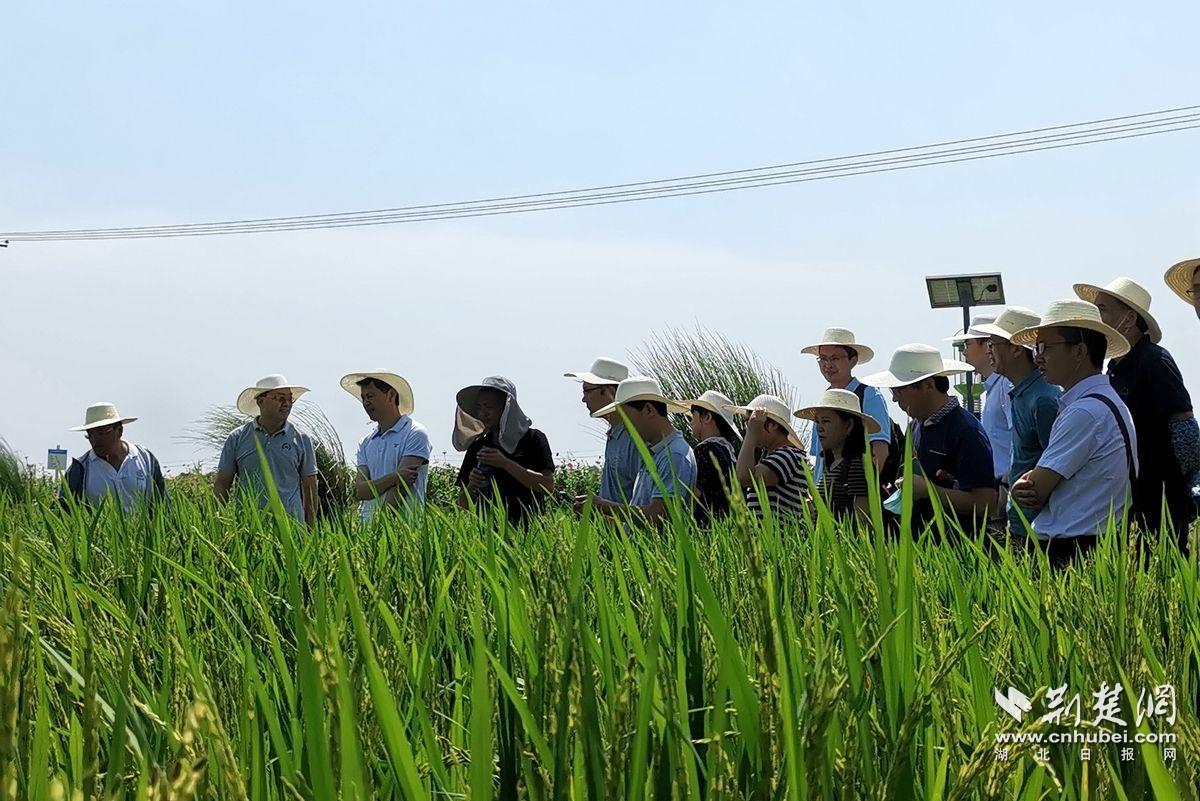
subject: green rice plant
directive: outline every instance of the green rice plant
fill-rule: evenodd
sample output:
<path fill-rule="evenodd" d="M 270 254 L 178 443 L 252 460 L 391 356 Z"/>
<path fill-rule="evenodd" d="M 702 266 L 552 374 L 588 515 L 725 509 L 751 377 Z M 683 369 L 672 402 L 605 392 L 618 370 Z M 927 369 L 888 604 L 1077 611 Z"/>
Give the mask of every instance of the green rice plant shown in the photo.
<path fill-rule="evenodd" d="M 1181 555 L 1170 536 L 1155 537 L 1141 565 L 1121 522 L 1109 526 L 1092 557 L 1063 571 L 1051 571 L 1043 556 L 966 537 L 950 518 L 897 536 L 873 521 L 837 519 L 817 500 L 811 518 L 755 517 L 738 501 L 729 517 L 700 530 L 679 507 L 657 528 L 553 507 L 518 529 L 493 516 L 434 506 L 412 519 L 385 510 L 365 526 L 347 509 L 304 529 L 290 522 L 274 496 L 269 508 L 217 504 L 209 493 L 182 493 L 150 514 L 121 515 L 113 505 L 53 511 L 37 496 L 0 499 L 0 798 L 427 799 L 1036 799 L 1196 798 L 1200 779 L 1200 595 L 1195 555 Z M 1070 728 L 1041 720 L 1061 685 L 1084 695 L 1082 733 L 1109 728 L 1091 720 L 1091 693 L 1119 682 L 1112 709 L 1133 732 L 1174 734 L 1174 754 L 1155 743 L 1094 745 L 1087 761 L 1076 744 L 1059 744 L 1043 752 L 1027 738 Z M 1137 716 L 1147 687 L 1174 687 L 1174 718 Z M 1027 693 L 1033 706 L 1019 723 L 993 699 L 1010 686 Z"/>
<path fill-rule="evenodd" d="M 667 397 L 682 399 L 697 397 L 706 390 L 719 390 L 738 405 L 744 405 L 760 394 L 772 394 L 784 400 L 791 408 L 795 408 L 797 394 L 780 370 L 764 361 L 745 345 L 736 344 L 724 336 L 698 326 L 695 332 L 673 329 L 652 336 L 637 353 L 631 354 L 634 371 L 657 378 Z M 675 427 L 694 445 L 686 415 L 676 414 L 672 416 Z M 744 433 L 744 420 L 734 418 L 740 433 Z M 806 424 L 796 420 L 797 427 L 807 433 Z"/>
<path fill-rule="evenodd" d="M 22 464 L 20 460 L 4 440 L 0 438 L 0 496 L 6 496 L 10 498 L 19 498 L 24 496 L 28 489 L 27 485 L 31 478 L 28 471 Z"/>

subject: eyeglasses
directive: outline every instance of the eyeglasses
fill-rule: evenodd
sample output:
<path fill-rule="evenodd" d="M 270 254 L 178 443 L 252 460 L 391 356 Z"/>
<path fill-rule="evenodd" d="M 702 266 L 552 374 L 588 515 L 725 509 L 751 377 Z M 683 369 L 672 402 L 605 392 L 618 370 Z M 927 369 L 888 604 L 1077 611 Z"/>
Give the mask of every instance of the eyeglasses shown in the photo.
<path fill-rule="evenodd" d="M 832 364 L 844 361 L 848 361 L 848 357 L 844 355 L 839 356 L 836 355 L 832 356 L 818 356 L 818 362 L 822 364 Z"/>
<path fill-rule="evenodd" d="M 265 393 L 257 397 L 263 400 L 271 400 L 280 403 L 291 402 L 293 399 L 292 393 L 287 393 L 278 392 L 276 393 Z"/>
<path fill-rule="evenodd" d="M 604 386 L 594 386 L 592 387 L 587 387 L 583 388 L 583 394 L 588 395 L 608 388 Z"/>
<path fill-rule="evenodd" d="M 1082 340 L 1061 340 L 1063 341 L 1049 342 L 1038 341 L 1034 346 L 1034 353 L 1037 357 L 1043 355 L 1048 348 L 1052 346 L 1063 345 L 1075 345 L 1082 344 Z"/>

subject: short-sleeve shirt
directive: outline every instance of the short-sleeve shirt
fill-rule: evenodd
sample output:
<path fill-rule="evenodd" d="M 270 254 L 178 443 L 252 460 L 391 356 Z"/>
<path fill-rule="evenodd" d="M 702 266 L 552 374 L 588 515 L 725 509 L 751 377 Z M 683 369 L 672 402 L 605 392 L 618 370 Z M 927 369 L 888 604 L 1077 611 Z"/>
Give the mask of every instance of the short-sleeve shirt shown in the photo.
<path fill-rule="evenodd" d="M 541 473 L 555 470 L 552 453 L 546 436 L 539 430 L 530 428 L 518 442 L 511 454 L 498 447 L 493 436 L 486 433 L 475 438 L 466 449 L 456 483 L 463 488 L 467 485 L 470 473 L 479 465 L 479 452 L 485 447 L 496 448 L 522 467 Z M 544 493 L 525 486 L 504 470 L 485 466 L 494 482 L 494 489 L 487 490 L 488 498 L 493 491 L 505 506 L 508 521 L 514 525 L 520 523 L 526 516 L 539 508 L 544 498 Z"/>
<path fill-rule="evenodd" d="M 858 498 L 867 497 L 869 490 L 863 464 L 863 457 L 858 455 L 844 457 L 835 467 L 824 474 L 820 482 L 820 490 L 834 515 L 840 517 L 852 514 L 855 510 L 854 501 Z M 830 463 L 830 458 L 826 454 L 826 464 Z"/>
<path fill-rule="evenodd" d="M 776 484 L 765 487 L 765 500 L 775 516 L 790 515 L 800 515 L 804 513 L 808 489 L 805 468 L 808 459 L 802 449 L 789 445 L 785 445 L 767 453 L 757 464 L 770 469 L 779 479 Z M 763 504 L 755 487 L 752 485 L 746 488 L 746 500 L 749 510 L 761 517 L 763 513 Z"/>
<path fill-rule="evenodd" d="M 1049 443 L 1053 424 L 1058 414 L 1061 390 L 1046 381 L 1040 370 L 1034 369 L 1017 383 L 1009 392 L 1010 406 L 1013 422 L 1012 460 L 1008 475 L 1008 482 L 1010 486 L 1028 471 L 1034 468 Z M 1023 531 L 1021 521 L 1014 507 L 1018 506 L 1010 494 L 1008 502 L 1009 509 L 1008 513 L 1010 528 L 1015 531 Z M 1021 506 L 1020 510 L 1029 522 L 1034 519 L 1041 510 Z"/>
<path fill-rule="evenodd" d="M 634 484 L 643 464 L 641 456 L 632 437 L 624 424 L 618 422 L 607 433 L 603 464 L 600 477 L 599 498 L 617 503 L 628 503 L 632 496 Z"/>
<path fill-rule="evenodd" d="M 402 459 L 411 455 L 422 459 L 426 462 L 419 468 L 416 481 L 409 492 L 405 494 L 401 502 L 410 511 L 416 511 L 424 505 L 428 470 L 428 462 L 432 452 L 426 427 L 405 414 L 388 431 L 380 431 L 378 427 L 360 441 L 355 462 L 360 469 L 366 467 L 369 479 L 374 480 L 396 471 Z M 370 519 L 377 507 L 379 500 L 372 498 L 361 503 L 361 516 L 364 522 Z M 405 493 L 402 486 L 395 489 L 398 494 Z"/>
<path fill-rule="evenodd" d="M 723 437 L 712 436 L 699 443 L 695 449 L 696 477 L 694 515 L 697 522 L 702 525 L 707 524 L 710 520 L 724 517 L 729 512 L 729 495 L 730 477 L 736 465 L 736 453 L 731 443 Z"/>
<path fill-rule="evenodd" d="M 233 473 L 236 485 L 255 495 L 261 508 L 267 505 L 269 497 L 256 442 L 261 445 L 268 468 L 285 510 L 294 518 L 301 521 L 305 519 L 300 478 L 317 475 L 314 444 L 309 434 L 299 431 L 290 421 L 274 434 L 267 433 L 256 418 L 234 430 L 223 445 L 217 471 Z"/>
<path fill-rule="evenodd" d="M 1038 462 L 1038 466 L 1053 471 L 1062 477 L 1032 525 L 1039 538 L 1046 539 L 1093 535 L 1107 522 L 1110 512 L 1119 519 L 1125 507 L 1130 486 L 1125 442 L 1111 409 L 1101 401 L 1086 395 L 1101 394 L 1114 403 L 1125 421 L 1135 455 L 1137 438 L 1131 415 L 1105 375 L 1094 375 L 1079 382 L 1061 396 L 1059 414 L 1052 427 L 1050 442 Z"/>
<path fill-rule="evenodd" d="M 860 384 L 857 378 L 852 378 L 845 389 L 858 394 L 861 386 L 861 403 L 863 412 L 876 420 L 880 426 L 880 431 L 868 437 L 869 442 L 878 442 L 891 443 L 891 421 L 886 401 L 880 388 Z M 823 453 L 815 425 L 810 425 L 810 436 L 809 453 L 816 454 L 815 461 L 812 470 L 815 481 L 820 482 L 824 468 Z"/>
<path fill-rule="evenodd" d="M 1141 469 L 1134 484 L 1132 496 L 1132 511 L 1146 522 L 1148 527 L 1157 530 L 1160 525 L 1162 499 L 1165 492 L 1171 518 L 1177 530 L 1182 530 L 1194 516 L 1194 507 L 1186 479 L 1178 465 L 1170 430 L 1171 416 L 1192 411 L 1192 404 L 1178 367 L 1169 353 L 1143 335 L 1126 355 L 1109 363 L 1108 374 L 1113 388 L 1130 411 L 1137 433 L 1139 462 Z"/>
<path fill-rule="evenodd" d="M 980 422 L 953 398 L 942 408 L 913 428 L 915 463 L 927 481 L 940 487 L 965 491 L 997 485 L 993 470 L 994 463 L 990 442 Z M 933 506 L 929 500 L 923 499 L 913 503 L 914 516 L 918 525 L 923 525 L 933 517 Z M 970 526 L 970 522 L 959 518 L 965 528 Z"/>
<path fill-rule="evenodd" d="M 649 448 L 658 480 L 643 463 L 636 479 L 630 501 L 631 506 L 648 506 L 653 500 L 668 497 L 674 497 L 689 501 L 696 481 L 697 466 L 693 450 L 679 431 L 672 431 L 669 435 Z M 661 490 L 658 481 L 664 486 Z"/>
<path fill-rule="evenodd" d="M 115 468 L 106 460 L 98 456 L 90 449 L 81 459 L 85 464 L 84 494 L 87 501 L 93 504 L 99 503 L 106 496 L 113 495 L 125 512 L 132 511 L 139 503 L 148 501 L 154 491 L 152 462 L 149 451 L 132 443 L 127 443 L 128 451 L 119 468 Z"/>
<path fill-rule="evenodd" d="M 988 438 L 992 450 L 994 477 L 998 479 L 1007 478 L 1011 463 L 1013 435 L 1013 428 L 1009 392 L 1012 388 L 1012 383 L 1005 377 L 997 373 L 993 373 L 984 380 L 985 393 L 980 417 L 980 421 Z"/>

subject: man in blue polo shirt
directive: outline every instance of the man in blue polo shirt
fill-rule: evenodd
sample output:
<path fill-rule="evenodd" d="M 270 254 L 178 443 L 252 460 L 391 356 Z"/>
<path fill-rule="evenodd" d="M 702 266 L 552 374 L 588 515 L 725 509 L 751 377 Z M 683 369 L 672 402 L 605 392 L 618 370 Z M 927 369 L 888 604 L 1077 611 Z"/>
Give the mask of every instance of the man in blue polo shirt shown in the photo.
<path fill-rule="evenodd" d="M 869 436 L 872 460 L 877 471 L 881 470 L 888 459 L 891 442 L 891 421 L 885 398 L 879 389 L 862 383 L 852 375 L 855 368 L 870 361 L 875 353 L 871 348 L 857 341 L 854 333 L 847 329 L 834 327 L 824 331 L 820 342 L 804 347 L 801 352 L 817 357 L 819 368 L 830 389 L 844 389 L 854 392 L 859 398 L 861 410 L 879 423 L 879 431 Z M 823 451 L 814 425 L 810 429 L 808 453 L 814 455 L 813 479 L 819 482 L 824 470 Z"/>
<path fill-rule="evenodd" d="M 424 506 L 428 468 L 431 451 L 427 429 L 411 417 L 414 406 L 412 388 L 404 378 L 386 369 L 347 374 L 340 380 L 341 387 L 360 400 L 366 414 L 377 425 L 360 442 L 356 456 L 357 474 L 354 488 L 356 497 L 361 503 L 361 519 L 368 522 L 381 506 L 396 506 L 408 514 L 419 512 Z"/>
<path fill-rule="evenodd" d="M 268 375 L 240 393 L 236 403 L 237 410 L 253 419 L 230 433 L 222 449 L 214 482 L 214 492 L 219 500 L 226 501 L 235 482 L 244 491 L 253 496 L 261 508 L 269 503 L 268 485 L 263 470 L 264 460 L 284 508 L 294 519 L 310 524 L 315 520 L 317 501 L 317 470 L 313 440 L 307 433 L 298 430 L 288 419 L 294 403 L 308 388 L 290 384 L 283 375 Z"/>
<path fill-rule="evenodd" d="M 620 504 L 628 502 L 632 495 L 634 483 L 642 467 L 642 459 L 631 436 L 620 416 L 614 412 L 601 417 L 609 427 L 607 432 L 598 495 L 600 499 Z M 600 357 L 595 360 L 589 370 L 569 372 L 563 376 L 578 380 L 582 385 L 582 401 L 591 416 L 595 417 L 597 411 L 613 404 L 617 386 L 630 375 L 627 366 L 610 358 Z M 575 498 L 576 509 L 582 508 L 588 499 L 586 495 Z"/>
<path fill-rule="evenodd" d="M 1098 532 L 1112 516 L 1121 520 L 1138 467 L 1136 434 L 1130 412 L 1101 370 L 1106 357 L 1117 358 L 1128 352 L 1128 345 L 1120 333 L 1103 323 L 1096 305 L 1077 299 L 1053 302 L 1038 325 L 1013 334 L 1012 343 L 1034 345 L 1037 365 L 1048 381 L 1064 388 L 1058 416 L 1053 425 L 1049 442 L 1037 465 L 1014 482 L 1012 496 L 1024 506 L 1041 509 L 1032 526 L 1052 565 L 1060 568 L 1095 547 Z"/>
<path fill-rule="evenodd" d="M 1001 488 L 1000 501 L 1004 502 L 1004 494 L 1007 490 L 1007 475 L 1011 461 L 1013 424 L 1011 414 L 1009 392 L 1012 388 L 1012 383 L 992 368 L 987 348 L 988 334 L 982 332 L 980 328 L 995 322 L 995 315 L 981 315 L 973 318 L 968 330 L 951 338 L 955 345 L 961 349 L 964 361 L 972 366 L 983 382 L 984 395 L 979 418 L 991 446 L 993 457 L 993 469 L 997 484 Z"/>
<path fill-rule="evenodd" d="M 1041 318 L 1030 309 L 1017 306 L 1004 308 L 993 323 L 980 325 L 978 330 L 989 335 L 988 351 L 994 371 L 1008 379 L 1013 388 L 1009 391 L 1009 408 L 1013 424 L 1011 457 L 1005 480 L 1009 486 L 1035 466 L 1049 442 L 1052 426 L 1058 414 L 1059 388 L 1048 383 L 1034 362 L 1033 353 L 1029 347 L 1012 344 L 1011 339 L 1016 332 L 1039 324 Z M 1021 521 L 1033 521 L 1039 509 L 1020 506 L 1009 496 L 1007 506 L 1008 529 L 1015 534 L 1028 534 L 1027 524 Z"/>
<path fill-rule="evenodd" d="M 936 495 L 943 508 L 955 511 L 964 531 L 972 533 L 985 527 L 988 514 L 997 504 L 991 447 L 980 422 L 949 395 L 949 375 L 971 371 L 971 365 L 943 359 L 938 349 L 922 344 L 908 344 L 898 349 L 893 356 L 888 370 L 863 378 L 864 384 L 891 389 L 893 399 L 912 420 L 913 450 L 917 461 L 911 485 L 901 488 L 913 495 L 915 524 L 914 533 L 918 533 L 933 516 L 930 495 Z"/>
<path fill-rule="evenodd" d="M 664 397 L 658 380 L 645 376 L 631 376 L 618 384 L 613 403 L 594 412 L 593 417 L 602 418 L 623 412 L 649 450 L 653 463 L 653 472 L 644 462 L 635 480 L 631 495 L 625 503 L 599 498 L 593 500 L 595 507 L 602 515 L 612 516 L 622 510 L 638 512 L 650 522 L 656 522 L 668 513 L 667 498 L 674 498 L 683 502 L 689 516 L 697 471 L 693 449 L 671 423 L 669 412 L 683 413 L 689 411 L 689 407 Z"/>

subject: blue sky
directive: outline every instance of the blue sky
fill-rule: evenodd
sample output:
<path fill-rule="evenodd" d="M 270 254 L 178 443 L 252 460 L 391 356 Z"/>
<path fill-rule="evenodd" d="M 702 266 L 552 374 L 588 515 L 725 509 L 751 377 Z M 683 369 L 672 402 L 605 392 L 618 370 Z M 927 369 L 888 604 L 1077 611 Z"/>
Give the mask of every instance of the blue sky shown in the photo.
<path fill-rule="evenodd" d="M 597 4 L 74 4 L 9 7 L 0 66 L 0 229 L 149 224 L 352 210 L 540 191 L 756 166 L 974 136 L 1198 103 L 1200 6 L 1194 4 L 865 5 Z M 83 438 L 66 432 L 92 400 L 112 400 L 140 420 L 128 433 L 175 466 L 206 455 L 175 437 L 210 405 L 232 402 L 239 388 L 272 371 L 308 385 L 349 443 L 366 430 L 361 410 L 335 383 L 344 372 L 385 364 L 410 377 L 437 451 L 448 450 L 454 390 L 491 372 L 516 381 L 524 406 L 558 452 L 599 450 L 597 436 L 563 371 L 636 349 L 653 331 L 699 323 L 748 344 L 786 372 L 806 400 L 823 388 L 814 363 L 798 351 L 828 325 L 848 325 L 883 354 L 909 341 L 938 342 L 957 325 L 954 313 L 927 310 L 921 276 L 960 271 L 1002 270 L 1011 301 L 1041 309 L 1079 280 L 1101 283 L 1124 273 L 1144 283 L 1191 389 L 1200 391 L 1195 318 L 1160 282 L 1167 265 L 1200 253 L 1200 131 L 1004 159 L 700 197 L 545 213 L 367 229 L 156 241 L 17 244 L 3 251 L 1 435 L 36 462 L 59 442 L 78 454 Z"/>

